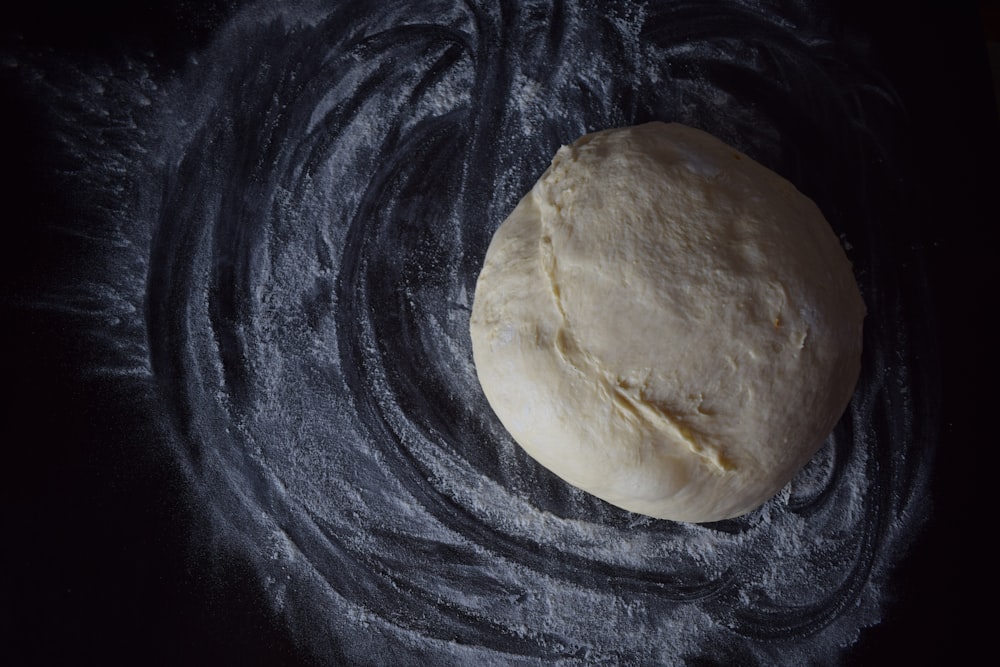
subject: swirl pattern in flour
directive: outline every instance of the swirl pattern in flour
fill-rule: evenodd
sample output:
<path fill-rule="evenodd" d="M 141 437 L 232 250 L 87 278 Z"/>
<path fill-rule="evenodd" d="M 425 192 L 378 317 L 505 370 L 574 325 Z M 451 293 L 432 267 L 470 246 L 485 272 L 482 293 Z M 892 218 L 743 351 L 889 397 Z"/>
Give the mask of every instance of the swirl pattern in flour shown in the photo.
<path fill-rule="evenodd" d="M 694 664 L 698 660 L 743 664 L 825 664 L 881 616 L 883 583 L 922 521 L 929 456 L 925 379 L 912 363 L 924 341 L 905 331 L 892 247 L 881 222 L 896 198 L 892 92 L 829 34 L 829 25 L 795 3 L 655 2 L 612 6 L 567 0 L 492 3 L 442 0 L 428 3 L 313 3 L 248 6 L 235 15 L 184 76 L 156 87 L 132 156 L 136 207 L 120 233 L 134 242 L 110 253 L 137 253 L 134 321 L 143 323 L 154 402 L 169 411 L 172 451 L 184 464 L 204 535 L 249 559 L 303 652 L 317 659 L 358 664 Z M 494 418 L 477 384 L 467 331 L 475 280 L 492 233 L 542 171 L 557 148 L 587 131 L 671 119 L 708 130 L 782 174 L 815 200 L 848 246 L 869 308 L 862 376 L 853 403 L 819 455 L 779 496 L 745 518 L 706 525 L 679 524 L 630 515 L 567 486 L 525 456 Z"/>

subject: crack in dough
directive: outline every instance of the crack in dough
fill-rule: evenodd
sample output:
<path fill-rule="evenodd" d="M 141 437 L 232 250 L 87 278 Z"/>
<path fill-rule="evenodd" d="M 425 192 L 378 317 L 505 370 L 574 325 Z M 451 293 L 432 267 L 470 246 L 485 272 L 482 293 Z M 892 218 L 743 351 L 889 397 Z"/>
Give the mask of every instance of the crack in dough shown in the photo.
<path fill-rule="evenodd" d="M 684 444 L 690 452 L 701 458 L 715 470 L 724 474 L 736 469 L 736 464 L 722 452 L 720 447 L 708 444 L 705 437 L 697 435 L 695 429 L 684 425 L 677 415 L 645 398 L 641 389 L 637 391 L 623 383 L 614 374 L 603 367 L 598 359 L 580 346 L 573 335 L 561 299 L 561 293 L 556 276 L 557 260 L 551 237 L 547 232 L 544 218 L 540 227 L 539 260 L 548 282 L 549 290 L 561 320 L 554 342 L 554 347 L 561 361 L 586 378 L 600 377 L 600 383 L 622 415 L 644 420 L 654 428 L 672 434 L 676 441 Z M 562 215 L 562 206 L 550 200 L 557 217 Z M 558 173 L 552 183 L 558 183 L 563 180 Z M 571 154 L 571 160 L 575 162 L 576 152 Z"/>

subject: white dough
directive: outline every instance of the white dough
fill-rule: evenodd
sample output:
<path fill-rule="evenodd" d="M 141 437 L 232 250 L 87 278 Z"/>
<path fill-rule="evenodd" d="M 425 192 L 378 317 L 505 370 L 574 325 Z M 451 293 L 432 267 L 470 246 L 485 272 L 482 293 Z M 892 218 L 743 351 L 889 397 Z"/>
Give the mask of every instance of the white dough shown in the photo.
<path fill-rule="evenodd" d="M 660 518 L 702 522 L 734 517 L 755 509 L 781 489 L 821 446 L 847 405 L 859 374 L 865 308 L 845 253 L 817 206 L 780 176 L 708 134 L 679 124 L 654 123 L 590 134 L 560 149 L 545 173 L 496 232 L 477 283 L 471 321 L 474 360 L 484 393 L 502 423 L 529 455 L 569 483 L 624 509 Z"/>

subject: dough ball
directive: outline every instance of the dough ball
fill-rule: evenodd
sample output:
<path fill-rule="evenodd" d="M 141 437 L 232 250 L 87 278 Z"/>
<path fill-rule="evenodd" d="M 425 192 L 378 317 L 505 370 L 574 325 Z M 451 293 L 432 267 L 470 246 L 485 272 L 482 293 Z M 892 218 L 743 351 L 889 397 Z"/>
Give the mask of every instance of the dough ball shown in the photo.
<path fill-rule="evenodd" d="M 693 522 L 720 520 L 752 511 L 780 490 L 819 448 L 846 408 L 859 374 L 865 308 L 844 251 L 817 206 L 783 178 L 705 132 L 681 125 L 656 123 L 592 133 L 559 150 L 548 169 L 495 233 L 477 283 L 471 321 L 474 360 L 484 393 L 500 421 L 529 455 L 567 482 L 621 508 L 654 517 Z"/>

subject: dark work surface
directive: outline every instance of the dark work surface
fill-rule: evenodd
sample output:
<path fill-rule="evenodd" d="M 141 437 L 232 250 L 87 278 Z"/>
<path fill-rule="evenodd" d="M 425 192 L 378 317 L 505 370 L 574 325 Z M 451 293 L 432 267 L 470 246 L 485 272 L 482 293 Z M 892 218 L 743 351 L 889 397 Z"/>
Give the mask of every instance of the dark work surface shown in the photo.
<path fill-rule="evenodd" d="M 2 625 L 7 664 L 68 664 L 142 662 L 146 664 L 290 664 L 300 659 L 291 639 L 256 588 L 239 584 L 256 576 L 249 565 L 186 539 L 196 511 L 178 490 L 183 473 L 163 446 L 134 447 L 136 440 L 161 438 L 124 388 L 91 379 L 82 370 L 96 354 L 58 312 L 20 307 L 82 258 L 78 247 L 48 227 L 73 207 L 53 185 L 43 104 L 25 94 L 12 71 L 0 68 L 4 105 L 2 178 L 7 241 L 2 245 L 4 372 L 8 388 L 2 437 L 8 455 L 2 505 L 5 539 Z M 899 221 L 898 236 L 925 261 L 931 301 L 919 306 L 931 325 L 941 390 L 940 434 L 931 487 L 934 503 L 933 516 L 895 572 L 897 584 L 882 623 L 865 631 L 844 664 L 948 664 L 977 656 L 991 638 L 986 623 L 991 604 L 992 452 L 996 367 L 991 312 L 996 306 L 997 264 L 993 256 L 997 238 L 1000 137 L 980 26 L 973 6 L 962 3 L 849 3 L 842 20 L 873 41 L 876 64 L 900 95 L 905 111 L 906 173 L 913 217 Z M 2 49 L 43 51 L 51 46 L 85 62 L 118 58 L 124 51 L 155 50 L 164 69 L 178 66 L 187 50 L 199 47 L 230 9 L 226 2 L 189 12 L 182 3 L 154 3 L 137 10 L 132 3 L 108 3 L 64 14 L 43 2 L 24 6 L 4 20 Z M 915 271 L 901 280 L 925 280 Z"/>

